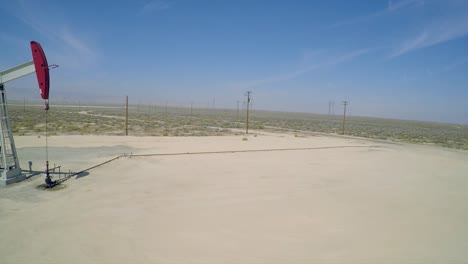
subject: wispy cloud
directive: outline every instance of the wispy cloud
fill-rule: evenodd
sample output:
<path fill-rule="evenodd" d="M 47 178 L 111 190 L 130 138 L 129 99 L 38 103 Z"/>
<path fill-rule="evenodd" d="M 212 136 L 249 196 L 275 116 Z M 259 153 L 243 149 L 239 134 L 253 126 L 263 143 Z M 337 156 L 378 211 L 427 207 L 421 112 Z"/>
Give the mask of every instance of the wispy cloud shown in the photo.
<path fill-rule="evenodd" d="M 82 37 L 82 33 L 78 38 L 78 34 L 72 30 L 67 22 L 63 19 L 60 21 L 53 21 L 43 18 L 40 14 L 49 13 L 40 5 L 26 3 L 23 1 L 17 1 L 18 5 L 16 9 L 10 11 L 10 13 L 39 34 L 43 40 L 48 40 L 54 47 L 54 49 L 47 52 L 50 58 L 52 56 L 61 61 L 52 63 L 66 63 L 69 67 L 74 65 L 78 67 L 90 65 L 96 62 L 97 53 L 92 45 Z"/>
<path fill-rule="evenodd" d="M 28 41 L 27 40 L 14 35 L 7 34 L 3 33 L 0 33 L 0 41 L 3 43 L 8 44 L 12 46 L 22 46 L 28 43 Z"/>
<path fill-rule="evenodd" d="M 59 35 L 63 42 L 67 44 L 79 53 L 82 54 L 89 56 L 95 56 L 94 52 L 88 45 L 67 29 L 64 29 Z"/>
<path fill-rule="evenodd" d="M 232 86 L 237 87 L 248 88 L 252 88 L 260 86 L 267 84 L 279 82 L 293 79 L 301 75 L 306 73 L 320 68 L 320 66 L 318 65 L 314 65 L 294 71 L 290 72 L 267 77 L 260 79 L 243 82 L 234 83 Z"/>
<path fill-rule="evenodd" d="M 0 33 L 0 43 L 6 48 L 15 50 L 19 50 L 9 55 L 15 60 L 14 64 L 18 64 L 27 61 L 31 59 L 31 55 L 28 51 L 23 48 L 28 46 L 29 40 L 25 39 L 21 37 L 18 37 L 16 33 Z M 7 66 L 8 62 L 4 60 L 0 60 L 0 71 L 8 67 L 11 67 L 15 65 L 8 65 Z"/>
<path fill-rule="evenodd" d="M 451 71 L 457 68 L 465 65 L 468 64 L 468 58 L 465 57 L 465 58 L 460 59 L 448 65 L 447 65 L 443 68 L 442 72 L 446 72 Z"/>
<path fill-rule="evenodd" d="M 381 48 L 363 48 L 365 49 L 360 49 L 352 51 L 348 53 L 341 55 L 330 60 L 324 63 L 323 66 L 325 67 L 337 65 L 351 60 L 355 58 L 359 57 L 365 54 L 375 50 L 380 49 Z"/>
<path fill-rule="evenodd" d="M 330 25 L 325 28 L 327 29 L 331 29 L 343 26 L 351 25 L 368 21 L 381 16 L 385 14 L 387 12 L 386 10 L 382 10 L 377 12 L 362 16 L 356 17 L 350 19 L 339 21 Z"/>
<path fill-rule="evenodd" d="M 361 16 L 356 17 L 349 19 L 337 22 L 326 27 L 328 29 L 336 28 L 338 27 L 356 24 L 365 22 L 381 17 L 385 15 L 391 14 L 404 9 L 412 7 L 421 6 L 425 4 L 424 0 L 404 0 L 396 1 L 388 0 L 388 4 L 386 9 L 379 10 L 375 12 Z"/>
<path fill-rule="evenodd" d="M 393 53 L 390 57 L 396 57 L 416 49 L 421 48 L 427 45 L 427 36 L 428 36 L 427 32 L 423 32 L 419 34 L 419 35 L 412 39 L 404 41 Z"/>
<path fill-rule="evenodd" d="M 389 56 L 392 58 L 397 57 L 416 50 L 433 46 L 439 44 L 443 43 L 463 37 L 468 35 L 468 18 L 466 17 L 456 19 L 451 18 L 445 21 L 440 21 L 437 23 L 432 24 L 425 29 L 414 37 L 405 40 L 395 48 L 393 53 Z"/>
<path fill-rule="evenodd" d="M 150 14 L 156 11 L 169 9 L 170 8 L 170 4 L 166 1 L 158 0 L 153 0 L 148 2 L 144 5 L 142 7 L 139 11 L 138 15 L 145 15 Z"/>
<path fill-rule="evenodd" d="M 50 27 L 47 27 L 44 22 L 46 20 L 37 18 L 37 13 L 43 13 L 41 12 L 35 12 L 33 8 L 32 8 L 27 4 L 23 1 L 17 1 L 18 5 L 18 9 L 13 10 L 9 10 L 11 15 L 12 15 L 37 32 L 45 37 L 51 38 L 56 36 L 53 31 L 50 30 Z"/>
<path fill-rule="evenodd" d="M 57 64 L 60 64 L 64 67 L 82 70 L 96 65 L 99 60 L 99 55 L 97 51 L 93 48 L 85 41 L 81 38 L 77 37 L 77 34 L 76 34 L 67 28 L 63 28 L 60 32 L 57 32 L 57 37 L 63 45 L 47 52 L 51 55 L 49 56 L 55 59 Z"/>
<path fill-rule="evenodd" d="M 387 10 L 391 12 L 408 7 L 425 5 L 424 4 L 424 0 L 401 0 L 397 1 L 393 0 L 389 0 L 388 3 Z"/>
<path fill-rule="evenodd" d="M 307 50 L 303 50 L 301 55 L 301 59 L 304 64 L 310 63 L 310 61 L 316 61 L 327 53 L 325 49 L 317 49 L 311 50 L 305 49 Z"/>
<path fill-rule="evenodd" d="M 302 75 L 319 69 L 333 66 L 341 64 L 354 59 L 372 51 L 377 49 L 373 48 L 366 48 L 352 51 L 348 53 L 333 57 L 323 61 L 320 63 L 301 68 L 294 71 L 288 72 L 267 77 L 260 79 L 243 82 L 234 83 L 232 86 L 239 87 L 244 89 L 253 88 L 267 84 L 290 80 L 294 79 Z"/>

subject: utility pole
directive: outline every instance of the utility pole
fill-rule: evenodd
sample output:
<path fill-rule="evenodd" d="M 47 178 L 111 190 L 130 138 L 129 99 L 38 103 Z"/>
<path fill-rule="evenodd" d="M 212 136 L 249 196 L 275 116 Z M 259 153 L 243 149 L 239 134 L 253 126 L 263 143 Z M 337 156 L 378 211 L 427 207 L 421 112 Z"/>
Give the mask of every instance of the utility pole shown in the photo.
<path fill-rule="evenodd" d="M 331 103 L 331 112 L 332 116 L 335 116 L 335 108 L 334 105 L 335 107 L 335 103 L 333 100 Z"/>
<path fill-rule="evenodd" d="M 329 101 L 329 105 L 328 114 L 329 118 L 331 116 L 334 116 L 335 115 L 334 110 L 334 101 Z"/>
<path fill-rule="evenodd" d="M 126 119 L 125 126 L 126 132 L 125 132 L 126 134 L 124 135 L 128 136 L 128 96 L 126 96 Z"/>
<path fill-rule="evenodd" d="M 237 123 L 239 120 L 239 105 L 240 101 L 237 101 Z"/>
<path fill-rule="evenodd" d="M 193 114 L 193 102 L 191 102 L 190 114 L 191 118 Z"/>
<path fill-rule="evenodd" d="M 246 121 L 246 134 L 248 134 L 249 122 L 249 110 L 250 100 L 251 102 L 250 96 L 252 92 L 251 91 L 247 91 L 246 93 L 247 99 L 247 104 Z"/>
<path fill-rule="evenodd" d="M 167 111 L 168 101 L 166 101 L 165 106 L 165 114 L 167 117 Z"/>
<path fill-rule="evenodd" d="M 345 128 L 346 112 L 346 108 L 349 103 L 348 101 L 342 101 L 342 102 L 344 106 L 343 122 L 342 127 L 342 134 L 343 136 L 345 132 Z"/>

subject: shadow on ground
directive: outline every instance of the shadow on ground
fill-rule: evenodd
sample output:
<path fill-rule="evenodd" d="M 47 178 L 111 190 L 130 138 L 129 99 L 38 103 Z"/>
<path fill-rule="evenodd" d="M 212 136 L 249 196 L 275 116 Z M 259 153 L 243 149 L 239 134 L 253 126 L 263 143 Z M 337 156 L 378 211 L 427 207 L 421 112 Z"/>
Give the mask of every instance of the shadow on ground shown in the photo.
<path fill-rule="evenodd" d="M 36 189 L 47 191 L 56 191 L 64 189 L 66 186 L 63 182 L 59 182 L 58 184 L 53 187 L 49 188 L 46 187 L 48 186 L 44 183 L 37 186 L 36 185 Z"/>
<path fill-rule="evenodd" d="M 78 173 L 75 177 L 75 179 L 79 179 L 85 177 L 89 175 L 89 172 L 85 171 Z"/>

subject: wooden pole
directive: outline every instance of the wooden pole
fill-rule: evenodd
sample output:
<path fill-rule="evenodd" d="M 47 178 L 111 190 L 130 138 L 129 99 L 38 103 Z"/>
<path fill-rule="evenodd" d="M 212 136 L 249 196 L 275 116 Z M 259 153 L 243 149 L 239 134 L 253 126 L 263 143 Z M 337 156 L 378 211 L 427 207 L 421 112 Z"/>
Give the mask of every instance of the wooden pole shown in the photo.
<path fill-rule="evenodd" d="M 237 101 L 237 123 L 239 120 L 239 102 L 241 101 Z"/>
<path fill-rule="evenodd" d="M 247 105 L 246 120 L 246 134 L 248 134 L 249 124 L 249 113 L 250 97 L 251 91 L 247 91 Z"/>
<path fill-rule="evenodd" d="M 348 102 L 349 101 L 343 101 L 344 107 L 343 121 L 342 128 L 342 134 L 343 136 L 345 132 L 345 128 L 346 114 L 346 109 Z"/>
<path fill-rule="evenodd" d="M 128 96 L 126 96 L 126 117 L 125 128 L 126 130 L 125 135 L 128 136 Z"/>

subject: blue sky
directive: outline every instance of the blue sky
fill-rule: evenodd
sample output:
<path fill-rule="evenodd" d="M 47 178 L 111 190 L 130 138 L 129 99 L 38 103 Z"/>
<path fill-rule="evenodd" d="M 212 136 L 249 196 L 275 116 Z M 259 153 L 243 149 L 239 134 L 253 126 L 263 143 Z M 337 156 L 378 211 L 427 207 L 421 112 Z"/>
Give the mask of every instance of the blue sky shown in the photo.
<path fill-rule="evenodd" d="M 41 43 L 50 63 L 61 65 L 51 72 L 51 101 L 85 101 L 122 102 L 125 95 L 130 95 L 130 102 L 160 104 L 166 101 L 174 105 L 188 105 L 193 101 L 195 105 L 206 107 L 215 100 L 216 107 L 235 108 L 237 100 L 243 101 L 245 91 L 252 90 L 255 109 L 327 113 L 329 100 L 335 101 L 335 112 L 342 112 L 341 100 L 350 100 L 349 113 L 354 115 L 450 122 L 468 124 L 468 1 L 460 0 L 284 1 L 157 1 L 11 1 L 1 0 L 0 9 L 0 68 L 5 69 L 30 60 L 29 40 L 35 40 Z M 9 98 L 39 98 L 34 75 L 7 84 Z"/>

